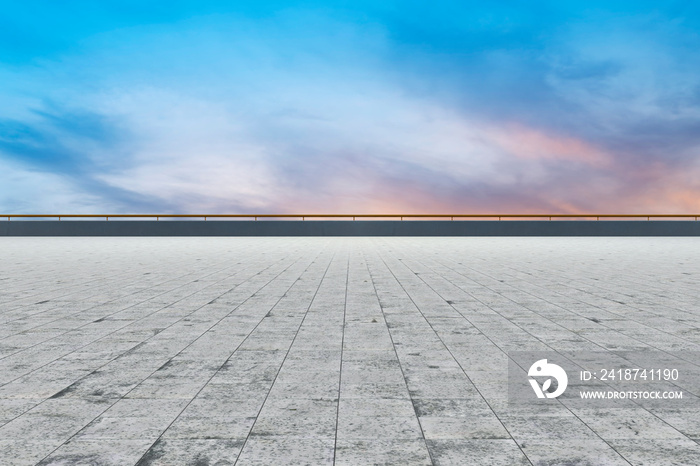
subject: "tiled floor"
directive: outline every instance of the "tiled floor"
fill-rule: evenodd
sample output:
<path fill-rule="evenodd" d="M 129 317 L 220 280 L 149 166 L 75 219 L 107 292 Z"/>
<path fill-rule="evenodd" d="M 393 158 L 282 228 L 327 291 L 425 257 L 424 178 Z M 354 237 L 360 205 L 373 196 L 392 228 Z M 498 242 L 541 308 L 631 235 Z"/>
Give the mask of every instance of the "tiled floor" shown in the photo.
<path fill-rule="evenodd" d="M 627 350 L 700 351 L 700 238 L 0 238 L 0 464 L 199 465 L 365 464 L 546 465 L 700 465 L 700 410 L 550 410 L 546 412 L 509 407 L 506 386 L 508 350 L 594 351 Z"/>

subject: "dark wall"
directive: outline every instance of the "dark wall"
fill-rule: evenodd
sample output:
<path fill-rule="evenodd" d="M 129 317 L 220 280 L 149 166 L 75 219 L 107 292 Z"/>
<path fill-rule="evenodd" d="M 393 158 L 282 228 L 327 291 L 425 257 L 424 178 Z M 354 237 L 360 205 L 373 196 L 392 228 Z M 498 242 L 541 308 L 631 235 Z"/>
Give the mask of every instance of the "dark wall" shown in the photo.
<path fill-rule="evenodd" d="M 700 221 L 531 221 L 527 220 L 509 221 L 206 221 L 70 221 L 0 221 L 0 236 L 700 236 Z"/>

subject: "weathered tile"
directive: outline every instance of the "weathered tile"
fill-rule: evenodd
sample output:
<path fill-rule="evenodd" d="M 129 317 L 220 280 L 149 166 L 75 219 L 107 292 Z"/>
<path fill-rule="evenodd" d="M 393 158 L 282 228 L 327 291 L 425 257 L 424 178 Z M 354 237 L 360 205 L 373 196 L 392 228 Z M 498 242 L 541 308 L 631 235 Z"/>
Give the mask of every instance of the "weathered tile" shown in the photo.
<path fill-rule="evenodd" d="M 444 466 L 481 465 L 503 466 L 530 465 L 530 463 L 517 445 L 512 439 L 483 440 L 448 439 L 450 440 L 427 440 L 427 445 L 434 465 Z"/>
<path fill-rule="evenodd" d="M 244 443 L 244 439 L 160 439 L 147 451 L 138 463 L 138 466 L 202 465 L 215 465 L 219 466 L 234 465 Z"/>
<path fill-rule="evenodd" d="M 352 440 L 338 439 L 335 457 L 335 465 L 351 466 L 363 464 L 399 464 L 409 466 L 420 466 L 432 464 L 425 440 L 421 439 L 390 439 L 372 439 Z"/>
<path fill-rule="evenodd" d="M 623 440 L 612 440 L 608 442 L 617 452 L 629 462 L 635 465 L 646 466 L 660 466 L 693 465 L 700 464 L 700 445 L 689 439 L 665 439 L 661 440 L 651 439 L 643 439 L 635 440 L 625 439 Z"/>
<path fill-rule="evenodd" d="M 586 466 L 596 466 L 600 465 L 621 466 L 629 464 L 615 449 L 601 439 L 588 438 L 590 439 L 568 439 L 564 440 L 550 439 L 545 441 L 535 440 L 528 440 L 520 442 L 521 449 L 533 464 L 568 464 Z"/>
<path fill-rule="evenodd" d="M 412 439 L 423 438 L 420 426 L 415 416 L 398 417 L 394 416 L 390 417 L 386 416 L 348 416 L 338 418 L 338 439 L 350 439 Z"/>
<path fill-rule="evenodd" d="M 510 434 L 505 429 L 498 418 L 490 411 L 484 411 L 480 413 L 474 413 L 467 417 L 458 417 L 454 416 L 448 417 L 419 417 L 420 423 L 425 439 L 489 439 L 510 438 Z"/>
<path fill-rule="evenodd" d="M 210 415 L 204 416 L 193 416 L 185 413 L 179 416 L 162 434 L 165 439 L 229 439 L 246 438 L 249 434 L 252 427 L 256 419 L 255 417 L 236 417 L 223 415 L 213 411 Z"/>
<path fill-rule="evenodd" d="M 106 439 L 95 440 L 91 439 L 73 439 L 63 445 L 39 463 L 40 466 L 68 466 L 82 464 L 113 466 L 119 466 L 129 464 L 136 465 L 154 441 L 149 439 L 118 439 L 114 440 Z"/>
<path fill-rule="evenodd" d="M 299 438 L 290 438 L 282 436 L 273 437 L 253 437 L 248 439 L 240 454 L 237 465 L 256 465 L 265 466 L 278 463 L 282 457 L 285 464 L 294 465 L 333 465 L 335 438 L 315 438 L 311 439 Z"/>

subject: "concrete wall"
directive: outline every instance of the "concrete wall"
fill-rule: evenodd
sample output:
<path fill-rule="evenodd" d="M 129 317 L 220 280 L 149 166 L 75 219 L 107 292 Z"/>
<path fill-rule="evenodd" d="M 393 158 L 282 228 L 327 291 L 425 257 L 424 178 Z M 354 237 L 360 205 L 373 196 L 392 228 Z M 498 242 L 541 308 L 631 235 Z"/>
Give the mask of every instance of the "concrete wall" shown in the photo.
<path fill-rule="evenodd" d="M 130 221 L 124 220 L 106 221 L 18 221 L 0 221 L 0 236 L 700 236 L 700 221 L 531 221 L 527 220 L 509 221 L 206 221 Z"/>

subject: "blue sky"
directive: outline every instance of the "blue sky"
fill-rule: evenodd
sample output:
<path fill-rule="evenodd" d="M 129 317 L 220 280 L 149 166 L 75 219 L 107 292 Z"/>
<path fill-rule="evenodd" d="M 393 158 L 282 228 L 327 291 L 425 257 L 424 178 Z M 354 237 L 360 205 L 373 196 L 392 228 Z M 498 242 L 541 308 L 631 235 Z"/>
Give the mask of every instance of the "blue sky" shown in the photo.
<path fill-rule="evenodd" d="M 700 2 L 665 1 L 341 2 L 220 2 L 202 0 L 161 2 L 127 1 L 1 2 L 0 32 L 0 213 L 413 213 L 523 213 L 530 212 L 687 213 L 700 211 Z"/>

